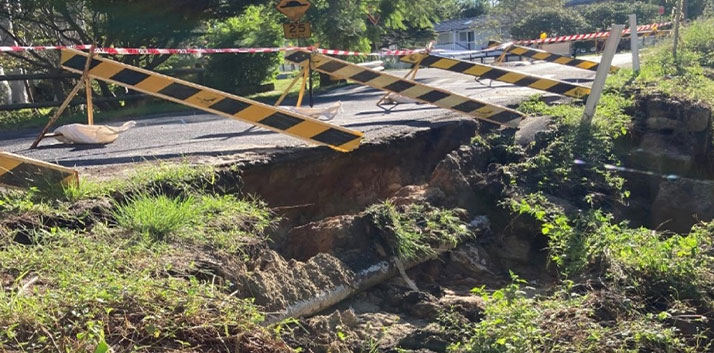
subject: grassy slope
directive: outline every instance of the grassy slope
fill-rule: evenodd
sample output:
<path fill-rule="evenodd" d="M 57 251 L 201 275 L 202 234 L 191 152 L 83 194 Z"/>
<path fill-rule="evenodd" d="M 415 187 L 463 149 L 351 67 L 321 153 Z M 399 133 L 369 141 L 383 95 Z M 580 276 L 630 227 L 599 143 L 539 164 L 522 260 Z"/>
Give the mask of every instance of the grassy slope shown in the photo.
<path fill-rule="evenodd" d="M 211 170 L 181 165 L 146 169 L 129 178 L 106 183 L 87 183 L 80 189 L 69 189 L 48 194 L 40 189 L 26 194 L 5 192 L 0 199 L 0 212 L 4 219 L 58 216 L 71 220 L 76 201 L 99 202 L 113 195 L 99 220 L 94 220 L 92 228 L 82 231 L 80 226 L 27 229 L 0 229 L 0 351 L 46 352 L 102 352 L 106 346 L 119 351 L 154 352 L 160 350 L 191 351 L 197 349 L 228 352 L 227 345 L 237 346 L 242 337 L 265 334 L 258 325 L 264 317 L 248 300 L 235 298 L 231 293 L 231 283 L 201 263 L 246 257 L 244 248 L 264 242 L 264 233 L 275 221 L 269 210 L 259 202 L 218 195 L 210 191 Z M 15 241 L 19 235 L 27 239 L 22 244 Z M 264 344 L 277 345 L 269 340 Z"/>

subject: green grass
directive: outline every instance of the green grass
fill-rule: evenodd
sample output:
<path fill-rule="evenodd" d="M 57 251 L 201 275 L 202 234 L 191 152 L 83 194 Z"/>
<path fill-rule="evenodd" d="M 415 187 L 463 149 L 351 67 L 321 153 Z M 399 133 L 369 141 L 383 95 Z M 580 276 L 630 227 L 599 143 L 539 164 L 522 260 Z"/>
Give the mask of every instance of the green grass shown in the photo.
<path fill-rule="evenodd" d="M 153 196 L 145 193 L 133 196 L 129 199 L 127 204 L 117 206 L 114 213 L 114 217 L 118 225 L 126 229 L 146 236 L 156 241 L 162 241 L 170 234 L 182 229 L 191 223 L 196 214 L 194 213 L 196 206 L 193 197 L 175 198 L 171 198 L 165 195 L 159 195 Z"/>
<path fill-rule="evenodd" d="M 195 347 L 211 337 L 220 341 L 234 335 L 256 330 L 262 317 L 249 301 L 233 297 L 228 286 L 214 281 L 201 281 L 191 273 L 191 267 L 177 267 L 170 259 L 192 259 L 192 252 L 169 246 L 158 246 L 101 226 L 88 235 L 59 229 L 34 234 L 35 245 L 28 246 L 5 241 L 0 249 L 0 346 L 11 351 L 36 352 L 92 352 L 106 344 L 118 351 L 153 352 L 170 347 L 177 349 Z"/>
<path fill-rule="evenodd" d="M 67 186 L 44 192 L 52 197 L 72 201 L 85 199 L 106 197 L 116 193 L 125 193 L 135 191 L 169 188 L 180 191 L 188 191 L 196 189 L 204 189 L 215 184 L 216 170 L 213 166 L 205 164 L 192 164 L 187 162 L 175 163 L 161 162 L 157 164 L 150 164 L 133 168 L 128 175 L 121 177 L 116 177 L 106 180 L 102 180 L 90 178 L 83 178 L 79 184 Z"/>
<path fill-rule="evenodd" d="M 219 261 L 224 258 L 238 264 L 247 257 L 246 246 L 264 243 L 277 219 L 263 203 L 230 195 L 219 195 L 210 190 L 215 176 L 215 169 L 208 167 L 163 164 L 137 170 L 128 177 L 86 183 L 77 188 L 65 190 L 61 200 L 51 200 L 39 190 L 6 193 L 0 201 L 2 215 L 38 213 L 44 216 L 61 212 L 71 221 L 77 221 L 70 211 L 74 204 L 66 199 L 81 200 L 113 198 L 106 222 L 102 221 L 83 231 L 58 228 L 32 229 L 0 229 L 0 351 L 35 352 L 94 352 L 110 346 L 114 351 L 141 352 L 172 351 L 228 351 L 236 339 L 245 334 L 265 334 L 259 324 L 264 318 L 250 300 L 235 298 L 229 280 L 201 265 L 199 261 Z M 12 240 L 19 231 L 32 243 L 24 246 Z M 236 272 L 241 269 L 223 264 L 224 270 Z M 266 344 L 274 344 L 268 336 Z"/>
<path fill-rule="evenodd" d="M 117 203 L 114 213 L 114 219 L 118 226 L 130 233 L 152 242 L 177 242 L 196 245 L 208 245 L 215 249 L 234 254 L 239 253 L 243 245 L 265 240 L 264 234 L 278 220 L 263 203 L 252 200 L 241 200 L 231 195 L 222 195 L 203 194 L 175 197 L 142 193 L 128 199 L 123 203 Z"/>
<path fill-rule="evenodd" d="M 695 21 L 682 29 L 681 42 L 676 61 L 672 53 L 673 41 L 670 39 L 651 49 L 644 58 L 640 73 L 636 81 L 637 86 L 646 92 L 661 92 L 671 96 L 705 103 L 714 107 L 714 64 L 712 57 L 714 50 L 714 19 L 709 18 Z M 622 75 L 632 75 L 632 71 L 624 70 Z"/>
<path fill-rule="evenodd" d="M 423 256 L 429 256 L 435 254 L 434 247 L 444 244 L 451 244 L 456 245 L 460 240 L 471 235 L 465 224 L 450 210 L 446 210 L 423 205 L 415 204 L 399 208 L 388 202 L 371 206 L 367 211 L 372 217 L 376 226 L 388 237 L 385 241 L 393 254 L 404 260 L 410 260 Z"/>

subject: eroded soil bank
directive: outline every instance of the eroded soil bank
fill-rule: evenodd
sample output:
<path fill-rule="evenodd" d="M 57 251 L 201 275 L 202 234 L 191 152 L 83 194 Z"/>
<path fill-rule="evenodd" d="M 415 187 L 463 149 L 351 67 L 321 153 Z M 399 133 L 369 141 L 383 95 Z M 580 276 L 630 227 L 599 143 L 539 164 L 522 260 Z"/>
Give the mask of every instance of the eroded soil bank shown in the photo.
<path fill-rule="evenodd" d="M 686 233 L 695 222 L 714 219 L 714 184 L 711 180 L 712 113 L 709 107 L 648 95 L 638 100 L 639 108 L 632 118 L 631 134 L 617 140 L 615 149 L 627 166 L 590 166 L 579 148 L 599 149 L 573 143 L 567 129 L 549 118 L 533 118 L 521 132 L 498 129 L 469 120 L 454 120 L 432 128 L 364 145 L 352 154 L 340 154 L 322 147 L 293 151 L 218 167 L 217 173 L 178 185 L 158 182 L 147 187 L 150 191 L 180 197 L 188 185 L 223 195 L 262 199 L 279 221 L 265 229 L 265 238 L 241 238 L 236 252 L 218 251 L 213 245 L 189 246 L 183 244 L 165 258 L 167 275 L 226 285 L 230 298 L 250 300 L 261 312 L 273 336 L 236 334 L 235 345 L 201 334 L 175 333 L 184 342 L 222 352 L 443 352 L 454 349 L 487 314 L 483 297 L 472 292 L 495 291 L 520 283 L 517 289 L 504 294 L 525 301 L 552 293 L 564 278 L 549 251 L 548 232 L 555 232 L 551 215 L 561 227 L 560 214 L 574 219 L 595 206 L 631 224 Z M 14 242 L 34 246 L 36 231 L 66 228 L 88 233 L 116 223 L 116 205 L 134 200 L 137 190 L 74 203 L 69 213 L 26 213 L 0 219 L 0 233 L 11 229 Z M 569 295 L 591 293 L 586 300 L 564 310 L 547 310 L 539 317 L 558 339 L 591 340 L 569 322 L 578 321 L 601 329 L 620 325 L 624 299 L 601 281 L 584 276 L 573 282 Z M 260 216 L 227 217 L 227 223 L 207 224 L 204 232 L 234 227 L 241 233 L 255 233 Z M 682 320 L 676 324 L 699 335 L 712 324 Z M 585 145 L 599 142 L 596 137 L 584 136 Z M 551 206 L 546 212 L 534 207 L 539 203 Z M 177 344 L 165 348 L 184 353 Z M 608 351 L 611 347 L 604 346 L 593 352 Z M 625 198 L 622 184 L 631 191 Z"/>

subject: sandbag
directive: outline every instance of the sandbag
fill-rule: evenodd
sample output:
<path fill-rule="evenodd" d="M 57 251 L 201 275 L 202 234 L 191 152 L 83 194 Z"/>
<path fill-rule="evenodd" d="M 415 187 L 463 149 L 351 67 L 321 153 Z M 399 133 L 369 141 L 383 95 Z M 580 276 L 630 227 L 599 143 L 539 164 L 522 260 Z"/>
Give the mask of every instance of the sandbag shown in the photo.
<path fill-rule="evenodd" d="M 103 125 L 95 125 L 73 124 L 62 126 L 58 128 L 54 131 L 54 138 L 59 141 L 66 144 L 108 144 L 112 143 L 118 138 L 119 134 L 127 131 L 135 126 L 137 122 L 129 121 L 119 127 L 115 127 Z"/>

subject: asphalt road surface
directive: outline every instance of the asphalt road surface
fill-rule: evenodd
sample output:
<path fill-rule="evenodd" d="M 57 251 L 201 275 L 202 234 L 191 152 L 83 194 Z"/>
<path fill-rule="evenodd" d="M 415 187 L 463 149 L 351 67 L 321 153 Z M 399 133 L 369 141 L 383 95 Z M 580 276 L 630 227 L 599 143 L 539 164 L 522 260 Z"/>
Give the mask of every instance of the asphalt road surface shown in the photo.
<path fill-rule="evenodd" d="M 102 146 L 63 145 L 51 138 L 43 140 L 38 149 L 32 150 L 28 149 L 40 129 L 35 129 L 0 132 L 0 150 L 16 153 L 25 156 L 72 167 L 105 167 L 157 159 L 182 159 L 197 160 L 232 155 L 245 152 L 261 153 L 294 146 L 307 146 L 301 140 L 262 129 L 237 121 L 209 114 L 191 113 L 149 118 L 127 116 L 124 121 L 137 120 L 137 127 L 123 134 L 113 144 Z M 465 118 L 452 112 L 425 104 L 405 104 L 397 106 L 392 112 L 386 112 L 375 105 L 384 92 L 358 85 L 348 85 L 319 94 L 315 99 L 316 108 L 341 100 L 344 111 L 330 123 L 365 132 L 366 141 L 374 140 L 416 129 L 425 129 L 445 121 Z M 417 77 L 420 82 L 500 105 L 515 105 L 539 91 L 498 82 L 476 82 L 473 77 L 436 69 L 421 69 Z M 594 72 L 572 68 L 556 64 L 540 62 L 533 63 L 521 62 L 508 65 L 513 69 L 542 76 L 590 85 L 595 76 Z M 631 53 L 616 54 L 614 65 L 627 66 L 631 61 Z M 404 75 L 407 71 L 391 71 L 399 76 Z M 122 121 L 112 121 L 110 125 L 121 125 Z M 288 100 L 285 104 L 295 103 Z"/>

